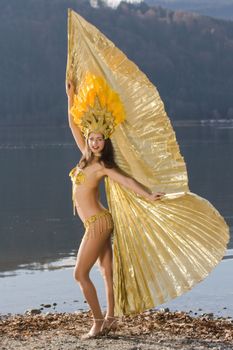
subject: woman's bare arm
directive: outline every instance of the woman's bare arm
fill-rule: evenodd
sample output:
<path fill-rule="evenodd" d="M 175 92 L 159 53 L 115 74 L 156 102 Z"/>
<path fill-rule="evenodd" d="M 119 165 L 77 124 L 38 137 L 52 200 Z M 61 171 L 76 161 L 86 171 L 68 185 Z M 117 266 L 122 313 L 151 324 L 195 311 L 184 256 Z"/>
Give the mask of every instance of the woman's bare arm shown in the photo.
<path fill-rule="evenodd" d="M 68 100 L 68 119 L 70 128 L 76 143 L 82 153 L 84 153 L 85 147 L 85 140 L 83 135 L 80 129 L 74 122 L 73 117 L 70 113 L 70 110 L 73 104 L 74 96 L 74 87 L 72 83 L 73 82 L 68 81 L 66 89 Z"/>
<path fill-rule="evenodd" d="M 145 190 L 142 185 L 132 178 L 124 175 L 120 173 L 120 172 L 113 168 L 109 169 L 110 168 L 104 168 L 104 175 L 105 175 L 122 185 L 140 195 L 148 199 L 153 200 L 159 199 L 160 197 L 164 195 L 164 192 L 162 192 L 150 193 Z"/>

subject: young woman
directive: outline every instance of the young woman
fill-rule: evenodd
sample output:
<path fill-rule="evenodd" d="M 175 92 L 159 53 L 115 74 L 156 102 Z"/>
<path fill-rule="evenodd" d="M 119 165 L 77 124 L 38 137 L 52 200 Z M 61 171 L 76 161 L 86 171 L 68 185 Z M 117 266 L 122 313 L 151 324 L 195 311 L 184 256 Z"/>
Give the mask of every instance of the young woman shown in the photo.
<path fill-rule="evenodd" d="M 100 181 L 103 177 L 107 176 L 129 189 L 146 198 L 152 200 L 159 200 L 164 194 L 163 192 L 149 193 L 137 182 L 133 179 L 122 174 L 118 169 L 114 161 L 112 144 L 110 139 L 95 127 L 94 132 L 90 128 L 89 133 L 84 136 L 81 130 L 75 122 L 70 112 L 74 102 L 74 86 L 72 82 L 68 81 L 66 88 L 68 99 L 68 107 L 69 125 L 75 140 L 82 154 L 82 158 L 76 167 L 71 170 L 70 174 L 73 184 L 73 199 L 77 212 L 84 224 L 85 232 L 78 252 L 74 275 L 75 279 L 79 282 L 83 293 L 91 309 L 94 320 L 93 326 L 89 332 L 83 336 L 84 339 L 94 337 L 108 332 L 116 327 L 116 320 L 114 317 L 114 303 L 113 284 L 111 235 L 113 231 L 114 225 L 110 212 L 100 203 L 98 193 L 98 186 Z M 105 283 L 107 302 L 107 311 L 104 319 L 97 296 L 95 288 L 89 276 L 89 272 L 98 259 Z"/>

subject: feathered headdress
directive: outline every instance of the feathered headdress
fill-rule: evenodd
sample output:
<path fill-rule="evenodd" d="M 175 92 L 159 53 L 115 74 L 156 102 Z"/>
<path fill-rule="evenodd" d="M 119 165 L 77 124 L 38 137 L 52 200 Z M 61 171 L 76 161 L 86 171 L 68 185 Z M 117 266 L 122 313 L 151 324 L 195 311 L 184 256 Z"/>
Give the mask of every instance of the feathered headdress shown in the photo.
<path fill-rule="evenodd" d="M 105 139 L 109 138 L 112 134 L 116 126 L 125 120 L 125 110 L 118 94 L 111 89 L 104 78 L 95 76 L 95 75 L 88 72 L 80 85 L 77 95 L 74 95 L 74 101 L 70 112 L 74 119 L 74 121 L 80 128 L 86 138 L 90 132 L 102 133 Z"/>

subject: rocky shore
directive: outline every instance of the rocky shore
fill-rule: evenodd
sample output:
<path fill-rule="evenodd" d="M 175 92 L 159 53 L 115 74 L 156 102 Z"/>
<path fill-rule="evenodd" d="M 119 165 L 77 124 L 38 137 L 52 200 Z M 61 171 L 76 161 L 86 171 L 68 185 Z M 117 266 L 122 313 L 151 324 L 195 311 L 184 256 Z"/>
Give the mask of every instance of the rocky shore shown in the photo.
<path fill-rule="evenodd" d="M 64 313 L 31 314 L 29 311 L 26 315 L 0 316 L 0 350 L 23 349 L 27 350 L 40 349 L 52 350 L 99 349 L 122 350 L 126 349 L 135 350 L 143 349 L 166 350 L 206 349 L 227 350 L 233 349 L 233 319 L 215 318 L 213 314 L 206 314 L 196 317 L 184 312 L 171 312 L 165 309 L 157 311 L 153 310 L 148 311 L 136 316 L 125 316 L 119 319 L 116 333 L 94 339 L 82 341 L 79 337 L 90 329 L 92 321 L 90 312 Z"/>

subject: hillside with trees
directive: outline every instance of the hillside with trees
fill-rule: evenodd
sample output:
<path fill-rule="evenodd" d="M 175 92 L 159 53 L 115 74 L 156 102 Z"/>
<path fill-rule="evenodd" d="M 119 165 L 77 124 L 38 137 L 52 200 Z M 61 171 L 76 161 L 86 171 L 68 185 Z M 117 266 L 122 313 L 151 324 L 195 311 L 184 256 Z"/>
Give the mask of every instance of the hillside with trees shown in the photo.
<path fill-rule="evenodd" d="M 160 7 L 151 7 L 144 3 L 137 5 L 122 3 L 116 10 L 103 5 L 93 9 L 87 0 L 20 0 L 0 0 L 0 107 L 0 125 L 36 125 L 40 124 L 55 125 L 66 125 L 67 107 L 67 100 L 65 92 L 65 78 L 67 39 L 67 7 L 72 8 L 100 29 L 140 67 L 157 87 L 164 102 L 167 112 L 172 119 L 192 119 L 233 118 L 233 23 L 229 21 L 219 20 L 184 12 L 167 10 Z"/>
<path fill-rule="evenodd" d="M 145 2 L 151 6 L 158 5 L 168 9 L 177 10 L 189 11 L 196 12 L 202 15 L 218 18 L 229 20 L 233 20 L 233 4 L 232 0 L 176 0 L 145 0 Z"/>

